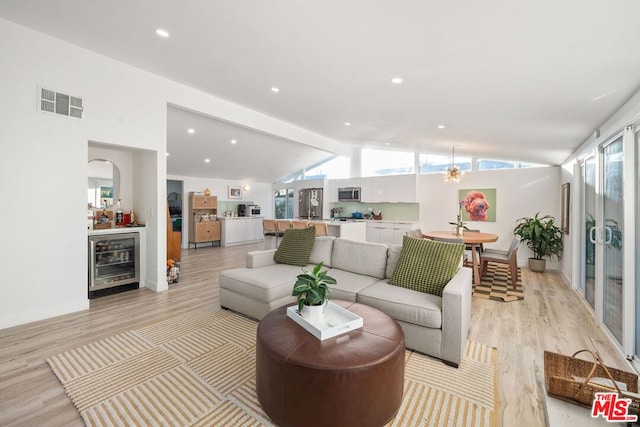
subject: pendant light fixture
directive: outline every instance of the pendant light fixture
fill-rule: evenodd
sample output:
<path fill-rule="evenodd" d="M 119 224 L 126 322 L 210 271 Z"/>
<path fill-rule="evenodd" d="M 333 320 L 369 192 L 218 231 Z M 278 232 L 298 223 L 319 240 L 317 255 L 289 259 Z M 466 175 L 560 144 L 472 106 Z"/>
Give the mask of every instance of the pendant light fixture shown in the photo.
<path fill-rule="evenodd" d="M 446 182 L 454 182 L 456 183 L 461 181 L 464 174 L 460 167 L 455 164 L 455 147 L 452 147 L 452 154 L 451 165 L 445 170 L 444 175 L 445 173 L 444 180 Z"/>

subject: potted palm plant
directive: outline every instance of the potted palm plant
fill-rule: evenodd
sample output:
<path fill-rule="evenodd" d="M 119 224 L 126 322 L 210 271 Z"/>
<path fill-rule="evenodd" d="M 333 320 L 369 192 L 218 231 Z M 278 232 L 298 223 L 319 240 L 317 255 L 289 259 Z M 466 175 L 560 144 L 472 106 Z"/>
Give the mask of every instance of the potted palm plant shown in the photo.
<path fill-rule="evenodd" d="M 327 302 L 330 298 L 330 291 L 328 285 L 333 285 L 337 284 L 336 279 L 327 275 L 327 271 L 321 271 L 324 262 L 320 262 L 310 271 L 303 268 L 301 274 L 297 276 L 297 280 L 294 285 L 292 295 L 297 297 L 298 305 L 298 313 L 304 318 L 311 323 L 317 323 L 324 318 L 324 308 Z"/>
<path fill-rule="evenodd" d="M 543 272 L 546 267 L 546 262 L 545 258 L 550 258 L 555 255 L 559 260 L 563 250 L 563 235 L 561 229 L 555 225 L 555 220 L 553 216 L 547 215 L 541 217 L 539 212 L 533 217 L 525 217 L 518 219 L 513 233 L 519 237 L 534 254 L 534 258 L 529 258 L 529 267 L 532 271 Z"/>

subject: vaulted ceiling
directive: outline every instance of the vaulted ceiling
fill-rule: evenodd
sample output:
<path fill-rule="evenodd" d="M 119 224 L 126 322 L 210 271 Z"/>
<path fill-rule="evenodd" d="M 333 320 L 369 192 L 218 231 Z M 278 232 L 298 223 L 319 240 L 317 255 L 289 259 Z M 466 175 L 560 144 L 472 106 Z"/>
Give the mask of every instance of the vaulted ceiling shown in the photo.
<path fill-rule="evenodd" d="M 459 155 L 554 164 L 560 164 L 640 87 L 640 2 L 636 0 L 488 1 L 378 0 L 262 0 L 222 1 L 116 0 L 105 2 L 70 0 L 0 0 L 0 17 L 168 78 L 295 125 L 354 148 L 366 147 L 448 154 L 454 145 Z M 170 107 L 168 125 L 168 174 L 250 179 L 270 182 L 332 154 L 326 147 L 313 147 L 186 110 Z M 204 157 L 225 159 L 214 167 L 203 165 Z M 166 39 L 155 34 L 158 27 L 170 33 Z M 256 153 L 261 162 L 251 161 L 248 155 Z M 184 130 L 198 126 L 195 132 L 187 135 Z M 390 81 L 395 77 L 403 79 L 399 85 Z"/>

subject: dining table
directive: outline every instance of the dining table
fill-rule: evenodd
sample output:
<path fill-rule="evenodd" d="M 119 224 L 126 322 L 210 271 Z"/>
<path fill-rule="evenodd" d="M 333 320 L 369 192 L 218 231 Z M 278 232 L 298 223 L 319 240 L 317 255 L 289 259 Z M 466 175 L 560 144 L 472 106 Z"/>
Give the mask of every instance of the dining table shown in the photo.
<path fill-rule="evenodd" d="M 431 231 L 422 234 L 427 238 L 433 239 L 438 238 L 445 238 L 449 239 L 454 238 L 459 238 L 463 240 L 464 244 L 471 247 L 471 252 L 473 276 L 474 284 L 480 284 L 480 275 L 479 248 L 481 244 L 497 242 L 498 238 L 498 235 L 493 233 L 481 232 L 466 232 L 461 235 L 456 235 L 455 232 L 449 230 L 447 231 Z"/>

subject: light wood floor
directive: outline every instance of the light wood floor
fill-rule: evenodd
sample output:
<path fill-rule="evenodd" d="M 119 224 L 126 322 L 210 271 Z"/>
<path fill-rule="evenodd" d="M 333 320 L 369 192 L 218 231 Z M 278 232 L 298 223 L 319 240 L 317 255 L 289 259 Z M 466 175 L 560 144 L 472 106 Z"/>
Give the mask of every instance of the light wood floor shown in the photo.
<path fill-rule="evenodd" d="M 217 276 L 220 271 L 243 265 L 247 250 L 261 249 L 262 244 L 224 248 L 217 247 L 183 251 L 180 282 L 170 285 L 168 292 L 157 293 L 144 289 L 93 299 L 90 310 L 0 331 L 0 426 L 81 426 L 83 422 L 45 361 L 48 356 L 122 332 L 160 321 L 204 305 L 218 304 Z M 500 418 L 503 426 L 543 426 L 547 423 L 541 386 L 543 379 L 542 354 L 545 349 L 570 354 L 576 350 L 596 346 L 609 365 L 625 368 L 576 295 L 561 282 L 559 275 L 552 272 L 534 273 L 524 269 L 525 300 L 519 302 L 503 303 L 474 298 L 471 330 L 469 338 L 498 348 Z"/>

